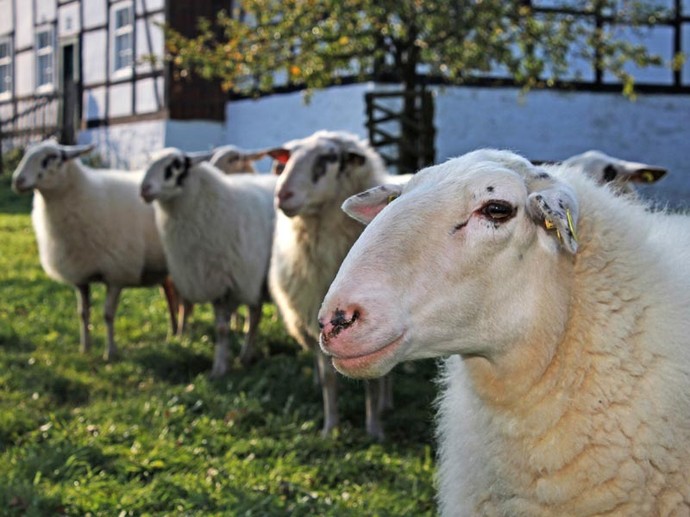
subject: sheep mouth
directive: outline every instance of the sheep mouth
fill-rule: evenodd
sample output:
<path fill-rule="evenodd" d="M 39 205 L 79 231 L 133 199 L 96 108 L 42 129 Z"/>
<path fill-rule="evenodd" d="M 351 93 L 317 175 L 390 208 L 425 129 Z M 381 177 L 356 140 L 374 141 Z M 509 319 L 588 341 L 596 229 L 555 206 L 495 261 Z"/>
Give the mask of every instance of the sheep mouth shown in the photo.
<path fill-rule="evenodd" d="M 402 345 L 406 342 L 404 333 L 373 351 L 360 354 L 346 355 L 331 353 L 334 367 L 342 373 L 349 376 L 362 378 L 377 377 L 385 374 L 398 362 L 395 358 Z"/>
<path fill-rule="evenodd" d="M 147 203 L 152 203 L 155 199 L 155 195 L 151 194 L 146 194 L 142 193 L 141 196 L 143 200 Z"/>
<path fill-rule="evenodd" d="M 21 186 L 17 185 L 13 185 L 13 189 L 16 193 L 21 194 L 25 194 L 30 192 L 33 191 L 34 187 L 33 185 Z"/>

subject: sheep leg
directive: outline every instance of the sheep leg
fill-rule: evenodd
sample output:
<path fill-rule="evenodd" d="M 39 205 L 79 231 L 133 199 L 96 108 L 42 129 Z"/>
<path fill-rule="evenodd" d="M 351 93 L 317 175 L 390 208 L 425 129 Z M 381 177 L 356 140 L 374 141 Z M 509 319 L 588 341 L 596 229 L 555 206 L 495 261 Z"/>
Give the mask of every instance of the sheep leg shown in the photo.
<path fill-rule="evenodd" d="M 329 435 L 331 431 L 339 425 L 339 420 L 337 396 L 337 375 L 329 357 L 325 356 L 317 347 L 314 349 L 317 356 L 319 376 L 322 390 L 324 413 L 324 425 L 322 431 L 324 437 Z"/>
<path fill-rule="evenodd" d="M 383 441 L 384 434 L 381 416 L 382 408 L 382 396 L 385 390 L 385 378 L 379 378 L 377 379 L 364 381 L 365 389 L 365 401 L 366 427 L 367 433 L 378 441 Z"/>
<path fill-rule="evenodd" d="M 238 311 L 234 311 L 231 317 L 231 327 L 233 331 L 238 332 L 248 332 L 248 325 L 243 316 Z"/>
<path fill-rule="evenodd" d="M 77 309 L 80 319 L 80 349 L 82 353 L 87 353 L 91 348 L 90 323 L 90 288 L 89 284 L 84 284 L 76 286 L 77 298 Z"/>
<path fill-rule="evenodd" d="M 379 403 L 381 410 L 390 410 L 394 408 L 393 393 L 393 379 L 392 374 L 388 374 L 381 378 L 383 382 L 380 384 L 381 392 Z"/>
<path fill-rule="evenodd" d="M 177 315 L 179 311 L 180 302 L 180 298 L 170 277 L 166 277 L 164 281 L 162 282 L 161 287 L 166 298 L 167 305 L 171 324 L 171 335 L 177 335 L 178 331 L 178 326 Z"/>
<path fill-rule="evenodd" d="M 225 300 L 215 300 L 213 304 L 215 319 L 216 340 L 213 365 L 211 373 L 211 377 L 217 378 L 226 375 L 228 368 L 230 331 L 229 322 L 230 316 L 237 306 Z"/>
<path fill-rule="evenodd" d="M 189 316 L 193 313 L 193 303 L 186 301 L 188 300 L 181 299 L 181 303 L 178 304 L 178 318 L 177 333 L 177 337 L 182 337 L 186 330 Z"/>
<path fill-rule="evenodd" d="M 118 286 L 107 285 L 104 313 L 104 317 L 107 329 L 107 347 L 104 354 L 104 358 L 107 362 L 113 360 L 117 355 L 117 349 L 114 338 L 114 322 L 120 295 L 122 288 Z"/>
<path fill-rule="evenodd" d="M 249 306 L 248 310 L 249 322 L 247 331 L 245 336 L 245 340 L 241 350 L 239 358 L 241 363 L 246 366 L 251 362 L 255 355 L 254 344 L 262 314 L 262 304 L 254 306 Z"/>

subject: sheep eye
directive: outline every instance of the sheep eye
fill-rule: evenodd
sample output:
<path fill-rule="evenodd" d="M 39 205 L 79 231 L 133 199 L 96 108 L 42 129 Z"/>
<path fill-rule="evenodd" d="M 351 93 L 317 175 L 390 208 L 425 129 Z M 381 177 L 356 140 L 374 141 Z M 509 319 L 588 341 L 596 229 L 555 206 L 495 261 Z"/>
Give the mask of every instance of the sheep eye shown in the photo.
<path fill-rule="evenodd" d="M 58 157 L 55 155 L 49 155 L 45 157 L 44 157 L 41 162 L 41 167 L 45 169 L 46 168 L 47 168 L 51 161 L 56 160 Z"/>
<path fill-rule="evenodd" d="M 617 172 L 614 166 L 610 164 L 609 164 L 605 167 L 604 171 L 604 175 L 603 178 L 605 182 L 609 182 L 613 181 L 616 177 L 617 176 Z"/>
<path fill-rule="evenodd" d="M 501 221 L 509 219 L 515 214 L 515 210 L 513 206 L 507 203 L 492 201 L 483 206 L 481 210 L 482 215 L 493 221 Z"/>

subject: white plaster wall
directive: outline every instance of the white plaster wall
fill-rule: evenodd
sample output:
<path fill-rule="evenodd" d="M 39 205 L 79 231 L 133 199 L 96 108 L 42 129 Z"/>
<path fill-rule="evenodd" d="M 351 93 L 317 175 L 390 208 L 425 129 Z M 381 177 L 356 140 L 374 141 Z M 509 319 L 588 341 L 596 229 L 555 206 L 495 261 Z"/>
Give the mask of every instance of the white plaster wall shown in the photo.
<path fill-rule="evenodd" d="M 244 100 L 228 103 L 226 107 L 227 133 L 227 142 L 241 147 L 252 148 L 274 146 L 288 140 L 303 137 L 321 129 L 333 129 L 350 131 L 366 138 L 364 94 L 374 88 L 374 83 L 337 87 L 315 92 L 309 104 L 305 104 L 302 92 L 274 95 L 256 100 Z"/>
<path fill-rule="evenodd" d="M 125 124 L 118 124 L 106 127 L 84 130 L 80 132 L 78 139 L 80 144 L 95 144 L 97 152 L 101 155 L 107 165 L 114 168 L 129 169 L 137 169 L 142 168 L 147 164 L 149 154 L 153 151 L 164 147 L 166 123 L 164 120 L 156 120 Z"/>
<path fill-rule="evenodd" d="M 165 4 L 165 0 L 146 0 L 145 2 L 141 0 L 136 0 L 136 11 L 138 15 L 144 12 L 144 3 L 148 13 L 149 12 L 155 11 L 163 8 Z"/>
<path fill-rule="evenodd" d="M 77 2 L 72 4 L 67 4 L 60 7 L 58 15 L 58 35 L 62 37 L 78 34 L 81 28 L 80 25 L 80 6 Z"/>
<path fill-rule="evenodd" d="M 103 83 L 106 79 L 106 73 L 107 65 L 106 58 L 107 30 L 98 30 L 84 33 L 82 37 L 82 67 L 83 81 L 86 87 L 90 84 Z"/>
<path fill-rule="evenodd" d="M 119 84 L 111 85 L 108 99 L 109 105 L 108 116 L 111 117 L 127 116 L 132 114 L 132 82 L 126 82 Z"/>
<path fill-rule="evenodd" d="M 27 47 L 34 45 L 34 31 L 33 8 L 33 2 L 25 1 L 15 3 L 16 9 L 15 51 L 24 49 Z"/>
<path fill-rule="evenodd" d="M 13 28 L 13 4 L 12 0 L 0 0 L 0 13 L 2 13 L 2 16 L 0 16 L 0 35 L 4 35 L 10 33 Z"/>
<path fill-rule="evenodd" d="M 135 93 L 136 113 L 139 114 L 155 112 L 159 110 L 163 103 L 163 78 L 149 78 L 136 81 Z"/>
<path fill-rule="evenodd" d="M 82 3 L 83 7 L 84 25 L 86 29 L 105 25 L 107 20 L 107 11 L 108 5 L 107 0 L 84 0 Z"/>
<path fill-rule="evenodd" d="M 192 151 L 209 150 L 226 142 L 226 126 L 221 122 L 215 122 L 199 120 L 189 121 L 185 121 L 167 120 L 164 147 L 176 147 L 186 151 Z"/>
<path fill-rule="evenodd" d="M 106 88 L 103 87 L 85 89 L 83 96 L 83 119 L 87 121 L 92 120 L 96 120 L 105 118 L 106 110 Z"/>
<path fill-rule="evenodd" d="M 15 55 L 15 65 L 14 69 L 15 75 L 15 91 L 17 96 L 24 96 L 33 94 L 34 90 L 34 53 L 31 51 L 26 51 Z"/>
<path fill-rule="evenodd" d="M 225 126 L 221 123 L 202 121 L 172 121 L 161 119 L 157 120 L 119 124 L 80 131 L 78 139 L 81 144 L 96 144 L 96 150 L 110 167 L 125 169 L 136 169 L 146 166 L 151 153 L 165 147 L 177 147 L 186 151 L 208 150 L 225 142 Z"/>
<path fill-rule="evenodd" d="M 142 59 L 146 56 L 151 55 L 155 55 L 158 60 L 154 68 L 161 70 L 164 56 L 164 36 L 162 28 L 156 24 L 158 23 L 163 24 L 165 20 L 162 15 L 152 15 L 145 19 L 141 19 L 136 22 L 136 43 L 135 47 L 136 53 L 136 68 L 138 73 L 145 73 L 153 69 L 149 60 Z"/>
<path fill-rule="evenodd" d="M 56 9 L 56 4 L 55 0 L 35 0 L 36 10 L 36 22 L 39 24 L 52 22 L 56 19 L 57 13 Z"/>

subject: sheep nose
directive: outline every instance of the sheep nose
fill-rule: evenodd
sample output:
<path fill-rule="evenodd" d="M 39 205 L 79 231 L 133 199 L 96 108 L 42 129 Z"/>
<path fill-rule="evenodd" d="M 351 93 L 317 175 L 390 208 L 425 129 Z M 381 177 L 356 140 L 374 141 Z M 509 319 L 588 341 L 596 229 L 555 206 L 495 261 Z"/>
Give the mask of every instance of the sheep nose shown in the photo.
<path fill-rule="evenodd" d="M 294 192 L 290 191 L 281 191 L 277 193 L 277 197 L 279 202 L 279 204 L 281 204 L 293 197 L 294 197 Z"/>
<path fill-rule="evenodd" d="M 358 321 L 362 319 L 362 309 L 357 305 L 353 304 L 344 309 L 336 308 L 330 315 L 325 318 L 319 318 L 318 322 L 321 332 L 322 342 L 327 343 L 330 339 L 335 338 L 343 332 L 346 331 Z"/>
<path fill-rule="evenodd" d="M 22 177 L 17 177 L 14 182 L 15 188 L 20 190 L 24 188 L 25 188 L 26 184 L 27 183 L 26 178 Z"/>
<path fill-rule="evenodd" d="M 140 195 L 141 193 L 141 197 L 148 202 L 151 198 L 151 194 L 152 186 L 149 184 L 144 184 L 146 185 L 142 185 Z"/>

